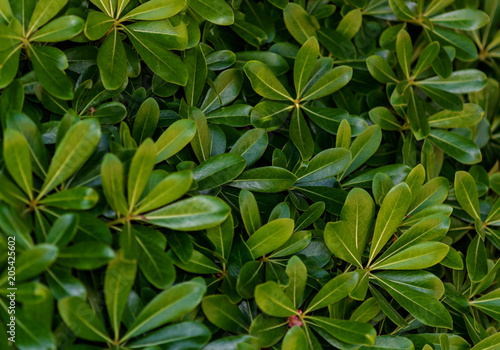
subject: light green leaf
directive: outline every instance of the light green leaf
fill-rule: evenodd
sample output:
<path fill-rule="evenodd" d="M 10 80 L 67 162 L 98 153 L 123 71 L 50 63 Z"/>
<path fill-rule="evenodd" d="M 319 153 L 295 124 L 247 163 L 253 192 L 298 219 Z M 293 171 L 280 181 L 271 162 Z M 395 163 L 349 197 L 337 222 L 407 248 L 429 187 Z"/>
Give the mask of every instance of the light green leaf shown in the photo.
<path fill-rule="evenodd" d="M 278 248 L 289 239 L 293 232 L 294 226 L 294 221 L 291 219 L 284 218 L 280 219 L 274 220 L 264 225 L 253 233 L 246 243 L 253 256 L 256 258 L 263 256 Z"/>
<path fill-rule="evenodd" d="M 189 6 L 198 14 L 207 20 L 218 25 L 230 25 L 234 23 L 234 16 L 232 8 L 223 0 L 188 0 Z"/>
<path fill-rule="evenodd" d="M 40 198 L 48 192 L 53 189 L 72 175 L 90 158 L 99 141 L 101 134 L 99 123 L 94 119 L 87 119 L 72 125 L 66 133 L 57 148 L 53 157 L 44 182 L 38 198 Z"/>
<path fill-rule="evenodd" d="M 108 335 L 106 330 L 100 319 L 89 305 L 82 299 L 76 296 L 72 296 L 60 300 L 58 303 L 58 307 L 59 313 L 66 324 L 72 331 L 78 333 L 78 337 L 86 340 L 102 342 L 103 341 L 112 342 Z"/>
<path fill-rule="evenodd" d="M 149 302 L 139 314 L 133 323 L 128 329 L 128 332 L 119 340 L 124 341 L 134 336 L 140 335 L 181 317 L 193 310 L 201 301 L 206 289 L 206 287 L 198 282 L 191 281 L 178 284 L 160 293 Z"/>
<path fill-rule="evenodd" d="M 30 157 L 30 147 L 24 135 L 14 129 L 9 128 L 5 130 L 3 144 L 3 159 L 8 170 L 13 179 L 29 198 L 31 200 L 33 199 L 33 195 L 32 191 L 33 183 L 32 171 Z"/>
<path fill-rule="evenodd" d="M 127 189 L 129 209 L 129 212 L 131 212 L 140 198 L 148 182 L 154 167 L 156 155 L 156 149 L 155 145 L 151 139 L 148 139 L 142 143 L 133 156 L 130 166 L 128 178 Z"/>
<path fill-rule="evenodd" d="M 350 272 L 348 273 L 344 273 L 334 278 L 324 285 L 312 300 L 309 304 L 308 309 L 303 313 L 308 313 L 315 310 L 325 307 L 334 303 L 348 296 L 350 292 L 354 289 L 358 281 L 358 274 L 354 272 Z"/>
<path fill-rule="evenodd" d="M 477 190 L 476 183 L 474 179 L 468 172 L 464 171 L 459 171 L 455 173 L 455 180 L 454 184 L 455 190 L 455 194 L 458 201 L 462 208 L 474 219 L 480 219 L 479 201 L 478 196 Z"/>
<path fill-rule="evenodd" d="M 386 196 L 380 208 L 377 218 L 374 231 L 372 243 L 368 265 L 382 249 L 403 219 L 411 203 L 411 192 L 407 184 L 403 182 L 392 188 Z"/>
<path fill-rule="evenodd" d="M 132 20 L 149 20 L 147 21 L 165 19 L 173 16 L 181 11 L 184 7 L 186 3 L 186 0 L 150 0 L 136 7 L 120 19 L 125 20 L 123 19 Z"/>
<path fill-rule="evenodd" d="M 216 226 L 224 221 L 230 213 L 230 207 L 218 198 L 206 196 L 197 196 L 180 201 L 144 215 L 146 221 L 159 226 L 182 231 L 192 231 L 204 229 Z"/>
<path fill-rule="evenodd" d="M 266 98 L 274 100 L 288 100 L 293 101 L 291 96 L 272 72 L 266 65 L 259 61 L 251 61 L 246 63 L 243 69 L 251 83 L 253 89 L 260 95 Z"/>

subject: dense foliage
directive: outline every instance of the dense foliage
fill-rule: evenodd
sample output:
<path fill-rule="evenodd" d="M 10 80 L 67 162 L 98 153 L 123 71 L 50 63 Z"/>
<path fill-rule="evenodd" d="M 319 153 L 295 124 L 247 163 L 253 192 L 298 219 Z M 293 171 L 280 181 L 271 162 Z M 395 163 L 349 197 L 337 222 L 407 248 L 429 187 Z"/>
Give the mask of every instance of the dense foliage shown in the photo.
<path fill-rule="evenodd" d="M 307 0 L 0 0 L 0 317 L 0 349 L 86 349 L 213 350 L 422 349 L 463 350 L 500 349 L 500 162 L 500 65 L 500 0 Z M 16 289 L 16 343 L 9 342 L 10 292 L 13 285 Z"/>

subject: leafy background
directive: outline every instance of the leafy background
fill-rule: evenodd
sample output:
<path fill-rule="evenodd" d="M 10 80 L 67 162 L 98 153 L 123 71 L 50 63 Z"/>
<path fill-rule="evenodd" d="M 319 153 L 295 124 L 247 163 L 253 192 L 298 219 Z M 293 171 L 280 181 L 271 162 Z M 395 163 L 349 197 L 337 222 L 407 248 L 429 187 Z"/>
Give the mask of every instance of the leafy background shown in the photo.
<path fill-rule="evenodd" d="M 500 237 L 499 109 L 500 1 L 442 0 L 407 2 L 400 0 L 230 0 L 0 0 L 0 112 L 2 148 L 0 159 L 0 285 L 0 349 L 94 349 L 245 350 L 268 349 L 301 350 L 332 349 L 500 349 L 500 290 L 498 284 Z M 15 345 L 7 341 L 9 264 L 9 237 L 16 238 L 17 335 Z"/>

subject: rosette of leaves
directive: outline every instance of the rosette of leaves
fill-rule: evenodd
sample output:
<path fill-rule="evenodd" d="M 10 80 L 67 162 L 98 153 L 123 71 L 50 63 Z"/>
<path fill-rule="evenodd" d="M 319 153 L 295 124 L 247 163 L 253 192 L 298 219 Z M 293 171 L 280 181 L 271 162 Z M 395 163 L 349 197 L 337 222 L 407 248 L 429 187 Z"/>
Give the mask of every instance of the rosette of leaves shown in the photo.
<path fill-rule="evenodd" d="M 302 47 L 295 58 L 294 73 L 295 98 L 290 94 L 267 66 L 259 61 L 251 61 L 245 64 L 244 70 L 252 85 L 253 90 L 265 99 L 253 108 L 251 114 L 251 122 L 255 127 L 264 128 L 269 131 L 279 128 L 286 120 L 291 113 L 292 115 L 289 126 L 290 138 L 299 151 L 303 160 L 308 161 L 314 153 L 314 143 L 310 129 L 304 117 L 304 113 L 324 129 L 331 132 L 335 132 L 342 119 L 351 120 L 346 112 L 342 110 L 331 109 L 319 111 L 312 107 L 307 106 L 309 102 L 331 94 L 346 85 L 352 77 L 352 67 L 340 66 L 332 69 L 334 61 L 330 58 L 322 58 L 318 60 L 319 50 L 319 45 L 315 37 L 311 37 Z"/>
<path fill-rule="evenodd" d="M 252 299 L 254 295 L 254 290 L 256 286 L 266 280 L 280 281 L 285 273 L 283 264 L 287 261 L 289 256 L 296 254 L 305 249 L 312 242 L 312 232 L 306 229 L 323 214 L 325 204 L 319 203 L 302 214 L 298 221 L 298 226 L 294 228 L 294 223 L 291 217 L 288 205 L 281 203 L 276 206 L 267 223 L 262 223 L 258 210 L 258 203 L 251 192 L 242 190 L 239 195 L 239 205 L 242 223 L 242 227 L 234 227 L 234 221 L 231 215 L 222 225 L 206 230 L 204 244 L 200 244 L 183 237 L 171 243 L 172 252 L 170 256 L 176 266 L 191 274 L 199 274 L 212 275 L 213 278 L 206 276 L 212 289 L 217 287 L 223 293 L 233 302 L 240 302 L 242 298 Z M 240 232 L 244 227 L 246 234 Z M 212 313 L 208 317 L 217 317 Z M 317 271 L 322 267 L 317 264 Z M 314 261 L 310 261 L 310 265 L 314 265 Z M 246 240 L 242 239 L 248 236 Z"/>
<path fill-rule="evenodd" d="M 69 296 L 58 301 L 58 309 L 62 319 L 67 326 L 74 334 L 73 342 L 76 337 L 81 345 L 91 347 L 93 343 L 120 349 L 146 348 L 171 344 L 198 349 L 207 343 L 210 338 L 210 331 L 200 323 L 188 320 L 177 322 L 173 322 L 182 318 L 196 309 L 206 291 L 206 284 L 199 278 L 177 284 L 159 293 L 150 300 L 143 300 L 132 290 L 135 280 L 138 263 L 118 257 L 107 265 L 103 286 L 105 307 L 96 310 L 89 303 L 100 301 L 91 299 L 87 301 L 77 296 Z"/>
<path fill-rule="evenodd" d="M 50 0 L 27 0 L 15 1 L 1 0 L 0 29 L 0 88 L 4 88 L 10 84 L 18 73 L 21 51 L 25 52 L 25 57 L 29 59 L 37 79 L 50 94 L 60 99 L 68 100 L 73 97 L 72 80 L 65 75 L 64 71 L 68 66 L 68 61 L 63 51 L 53 46 L 44 45 L 48 43 L 54 43 L 67 41 L 76 36 L 82 31 L 84 22 L 80 17 L 69 14 L 55 18 L 60 11 L 67 5 L 68 0 L 60 0 L 56 1 Z"/>
<path fill-rule="evenodd" d="M 424 47 L 412 73 L 411 68 L 414 53 L 411 38 L 405 30 L 401 29 L 397 35 L 397 57 L 399 65 L 400 79 L 392 70 L 386 60 L 380 56 L 374 55 L 367 58 L 367 67 L 375 79 L 382 83 L 387 84 L 388 96 L 393 110 L 405 120 L 406 124 L 402 125 L 390 110 L 384 107 L 376 107 L 370 111 L 370 118 L 386 130 L 403 130 L 410 127 L 416 140 L 428 138 L 431 143 L 452 157 L 466 164 L 474 164 L 481 160 L 479 148 L 472 140 L 459 134 L 438 129 L 473 127 L 483 118 L 483 110 L 476 104 L 464 104 L 462 100 L 457 94 L 481 91 L 486 84 L 486 76 L 482 72 L 472 69 L 448 72 L 444 78 L 440 70 L 441 64 L 435 63 L 439 55 L 440 43 L 434 42 Z M 445 109 L 440 111 L 432 108 L 420 98 L 420 92 L 425 93 L 434 103 Z M 424 77 L 432 74 L 432 70 L 437 73 L 440 77 Z M 451 64 L 443 66 L 451 69 Z"/>
<path fill-rule="evenodd" d="M 454 9 L 450 11 L 443 12 L 450 4 L 450 2 L 439 0 L 429 1 L 407 2 L 400 0 L 389 0 L 388 2 L 376 0 L 371 0 L 364 10 L 364 14 L 371 15 L 383 19 L 391 21 L 402 21 L 410 24 L 419 26 L 423 29 L 422 33 L 426 41 L 438 41 L 441 46 L 440 53 L 438 60 L 445 60 L 441 62 L 449 62 L 444 54 L 447 47 L 453 48 L 458 59 L 466 61 L 477 59 L 478 55 L 476 46 L 469 36 L 459 31 L 473 32 L 478 30 L 486 25 L 490 19 L 487 13 L 473 8 L 464 8 Z M 386 30 L 386 35 L 394 40 L 394 36 L 403 26 L 402 24 L 393 26 Z M 476 35 L 471 33 L 472 36 Z"/>
<path fill-rule="evenodd" d="M 89 11 L 85 25 L 85 34 L 91 41 L 102 40 L 97 56 L 97 62 L 104 87 L 108 90 L 115 90 L 124 84 L 127 76 L 127 60 L 135 55 L 134 51 L 123 42 L 121 33 L 126 35 L 141 58 L 161 80 L 174 84 L 184 86 L 188 81 L 188 74 L 187 67 L 178 55 L 174 54 L 171 50 L 181 51 L 196 46 L 200 37 L 199 22 L 199 16 L 220 25 L 233 24 L 233 11 L 223 0 L 216 0 L 211 6 L 207 1 L 199 0 L 188 1 L 189 7 L 196 13 L 180 13 L 187 5 L 186 0 L 151 0 L 139 5 L 138 1 L 121 0 L 115 1 L 106 1 L 96 0 L 91 2 L 101 11 Z"/>
<path fill-rule="evenodd" d="M 379 173 L 373 178 L 372 189 L 375 200 L 365 190 L 358 188 L 350 190 L 340 214 L 340 221 L 327 223 L 324 235 L 326 244 L 332 253 L 352 266 L 359 275 L 359 281 L 355 289 L 350 292 L 350 297 L 356 300 L 365 300 L 368 290 L 375 299 L 379 307 L 390 320 L 401 329 L 407 328 L 414 318 L 424 324 L 436 327 L 452 328 L 452 318 L 440 301 L 444 293 L 444 286 L 440 279 L 431 273 L 423 270 L 440 263 L 453 269 L 461 270 L 464 265 L 457 252 L 446 243 L 445 237 L 450 225 L 451 207 L 443 204 L 448 195 L 448 179 L 438 177 L 424 184 L 425 174 L 423 167 L 419 165 L 410 172 L 404 181 L 395 185 L 392 179 L 385 173 Z M 385 290 L 397 303 L 410 314 L 405 320 L 378 288 Z M 370 241 L 369 251 L 365 253 L 365 248 Z M 377 215 L 375 202 L 380 206 Z"/>

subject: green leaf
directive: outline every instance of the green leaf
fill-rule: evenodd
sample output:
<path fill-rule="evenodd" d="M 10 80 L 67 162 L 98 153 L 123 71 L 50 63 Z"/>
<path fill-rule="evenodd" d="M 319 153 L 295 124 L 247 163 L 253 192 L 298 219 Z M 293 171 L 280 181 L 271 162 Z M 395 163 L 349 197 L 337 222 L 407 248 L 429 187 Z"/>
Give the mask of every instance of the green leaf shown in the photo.
<path fill-rule="evenodd" d="M 122 163 L 115 155 L 108 153 L 104 158 L 101 167 L 101 179 L 103 191 L 107 201 L 111 208 L 116 212 L 123 215 L 128 212 L 127 202 L 125 198 L 124 185 L 124 171 Z"/>
<path fill-rule="evenodd" d="M 255 258 L 263 256 L 278 248 L 289 239 L 293 232 L 294 226 L 294 221 L 291 219 L 283 218 L 281 219 L 274 220 L 264 225 L 254 232 L 247 241 L 246 243 L 250 251 Z"/>
<path fill-rule="evenodd" d="M 471 350 L 485 350 L 494 349 L 498 344 L 500 340 L 500 332 L 496 334 L 492 335 L 483 340 L 474 346 Z"/>
<path fill-rule="evenodd" d="M 93 208 L 97 203 L 99 198 L 98 194 L 94 189 L 87 187 L 79 187 L 58 192 L 45 197 L 39 203 L 47 206 L 54 207 L 62 209 L 85 210 Z"/>
<path fill-rule="evenodd" d="M 223 0 L 188 0 L 189 5 L 196 13 L 210 22 L 219 25 L 230 25 L 234 23 L 234 16 L 232 8 Z"/>
<path fill-rule="evenodd" d="M 374 231 L 372 243 L 368 265 L 382 249 L 403 219 L 411 203 L 411 192 L 407 184 L 403 182 L 392 188 L 386 196 L 380 208 L 377 218 Z"/>
<path fill-rule="evenodd" d="M 156 155 L 156 149 L 155 145 L 151 139 L 148 139 L 142 143 L 135 153 L 133 157 L 130 165 L 127 188 L 129 212 L 131 212 L 139 200 L 147 184 L 154 167 Z"/>
<path fill-rule="evenodd" d="M 238 202 L 239 200 L 239 207 L 244 226 L 247 232 L 250 236 L 262 226 L 258 205 L 253 194 L 247 190 L 244 189 L 240 191 Z"/>
<path fill-rule="evenodd" d="M 369 284 L 369 289 L 383 313 L 393 322 L 401 328 L 405 328 L 409 325 L 402 316 L 398 313 L 378 290 L 370 285 Z"/>
<path fill-rule="evenodd" d="M 314 37 L 310 37 L 304 44 L 298 52 L 295 59 L 293 77 L 294 75 L 294 83 L 297 95 L 299 98 L 314 68 L 314 64 L 315 64 L 319 54 L 319 45 L 317 39 Z"/>
<path fill-rule="evenodd" d="M 306 286 L 307 278 L 307 269 L 303 262 L 296 256 L 292 256 L 288 262 L 286 269 L 286 273 L 289 279 L 289 282 L 285 290 L 286 295 L 291 299 L 295 307 L 297 308 L 301 305 L 305 290 Z"/>
<path fill-rule="evenodd" d="M 64 266 L 70 267 L 82 270 L 92 270 L 100 267 L 106 264 L 115 257 L 115 254 L 109 245 L 101 242 L 89 241 L 84 241 L 69 246 L 60 251 L 58 258 L 58 263 Z"/>
<path fill-rule="evenodd" d="M 196 156 L 200 163 L 206 161 L 210 156 L 210 145 L 211 147 L 210 136 L 208 126 L 206 119 L 202 111 L 195 107 L 189 107 L 188 114 L 189 119 L 194 120 L 196 129 L 196 133 L 194 137 L 191 141 L 191 145 Z"/>
<path fill-rule="evenodd" d="M 479 201 L 478 196 L 476 184 L 473 177 L 469 173 L 465 171 L 459 171 L 455 173 L 455 180 L 454 184 L 455 190 L 455 194 L 458 201 L 462 208 L 474 219 L 480 219 Z"/>
<path fill-rule="evenodd" d="M 400 130 L 402 126 L 392 112 L 385 107 L 375 107 L 369 111 L 369 116 L 373 123 L 378 124 L 382 130 L 386 130 L 393 131 Z"/>
<path fill-rule="evenodd" d="M 97 40 L 101 39 L 105 35 L 106 35 L 111 28 L 115 20 L 114 18 L 107 15 L 101 12 L 97 11 L 93 11 L 88 14 L 85 24 L 84 32 L 87 38 L 91 40 Z"/>
<path fill-rule="evenodd" d="M 349 38 L 344 34 L 336 30 L 329 28 L 323 28 L 317 31 L 317 35 L 319 40 L 324 47 L 335 57 L 346 60 L 355 59 L 357 55 L 356 48 Z"/>
<path fill-rule="evenodd" d="M 353 321 L 367 323 L 371 321 L 380 311 L 380 307 L 379 307 L 377 302 L 374 297 L 372 297 L 365 300 L 352 314 L 350 320 Z"/>
<path fill-rule="evenodd" d="M 389 4 L 392 10 L 398 19 L 399 19 L 403 21 L 407 21 L 414 20 L 415 16 L 408 6 L 406 4 L 404 0 L 389 0 Z"/>
<path fill-rule="evenodd" d="M 484 114 L 483 109 L 479 106 L 475 104 L 469 103 L 463 105 L 463 111 L 450 111 L 444 110 L 437 113 L 428 118 L 431 127 L 438 128 L 455 128 L 470 127 L 476 125 L 482 118 Z"/>
<path fill-rule="evenodd" d="M 308 349 L 308 345 L 306 335 L 302 329 L 303 328 L 296 326 L 298 327 L 293 327 L 288 331 L 283 339 L 282 345 L 282 349 L 293 350 L 304 350 Z"/>
<path fill-rule="evenodd" d="M 398 61 L 401 68 L 407 79 L 410 77 L 411 71 L 411 63 L 413 52 L 413 46 L 412 41 L 410 36 L 406 30 L 403 29 L 398 33 L 396 45 L 396 49 Z"/>
<path fill-rule="evenodd" d="M 425 47 L 425 48 L 420 55 L 416 64 L 413 76 L 415 77 L 425 70 L 428 66 L 432 64 L 438 55 L 440 51 L 440 46 L 438 42 L 434 41 Z"/>
<path fill-rule="evenodd" d="M 84 22 L 81 18 L 77 16 L 70 15 L 60 17 L 52 21 L 48 24 L 36 32 L 30 39 L 31 41 L 44 42 L 59 42 L 68 40 L 76 36 L 83 30 L 84 26 Z"/>
<path fill-rule="evenodd" d="M 440 214 L 434 214 L 426 217 L 419 221 L 401 235 L 377 260 L 372 266 L 375 267 L 382 263 L 387 259 L 397 254 L 401 254 L 403 250 L 422 242 L 429 241 L 438 241 L 445 236 L 450 226 L 450 220 L 447 216 Z"/>
<path fill-rule="evenodd" d="M 14 129 L 5 129 L 3 144 L 3 159 L 8 170 L 13 179 L 29 198 L 31 200 L 33 199 L 33 195 L 32 191 L 33 183 L 32 171 L 30 157 L 30 147 L 24 135 Z"/>
<path fill-rule="evenodd" d="M 112 342 L 108 335 L 106 330 L 100 319 L 91 307 L 82 299 L 76 296 L 72 296 L 60 300 L 58 303 L 58 307 L 59 313 L 66 324 L 72 331 L 78 334 L 78 337 L 86 340 L 102 342 L 103 341 Z"/>
<path fill-rule="evenodd" d="M 415 83 L 417 86 L 432 87 L 452 93 L 468 93 L 482 90 L 486 84 L 487 80 L 486 75 L 481 71 L 474 69 L 470 69 L 466 70 L 461 70 L 453 72 L 449 78 L 445 79 L 438 77 L 433 77 Z"/>
<path fill-rule="evenodd" d="M 449 183 L 447 179 L 443 177 L 438 177 L 431 180 L 421 187 L 417 193 L 412 193 L 413 200 L 410 206 L 408 211 L 408 215 L 414 215 L 422 211 L 423 209 L 428 208 L 434 205 L 443 203 L 448 196 Z"/>
<path fill-rule="evenodd" d="M 206 287 L 198 282 L 191 281 L 178 284 L 160 293 L 150 301 L 138 315 L 132 325 L 128 328 L 128 332 L 119 340 L 124 341 L 130 338 L 144 333 L 159 327 L 169 322 L 179 318 L 185 315 L 194 309 L 201 301 L 206 289 Z"/>
<path fill-rule="evenodd" d="M 173 156 L 187 145 L 193 138 L 196 132 L 196 123 L 188 119 L 183 119 L 175 122 L 165 130 L 155 143 L 157 156 L 156 157 L 156 163 L 158 163 Z"/>
<path fill-rule="evenodd" d="M 433 266 L 438 263 L 448 254 L 449 246 L 445 244 L 437 242 L 421 242 L 413 245 L 399 252 L 394 254 L 387 258 L 382 262 L 377 264 L 376 266 L 372 265 L 372 270 L 379 269 L 404 270 L 424 269 Z"/>
<path fill-rule="evenodd" d="M 137 264 L 134 262 L 128 262 L 123 260 L 119 257 L 109 263 L 105 273 L 104 286 L 106 305 L 111 325 L 115 333 L 115 338 L 118 338 L 121 320 L 127 301 L 130 292 L 134 282 L 137 268 Z"/>
<path fill-rule="evenodd" d="M 299 314 L 295 308 L 293 303 L 280 286 L 276 282 L 272 281 L 258 285 L 255 290 L 255 300 L 260 309 L 265 313 L 271 316 L 278 317 L 287 317 Z"/>
<path fill-rule="evenodd" d="M 488 23 L 490 19 L 487 14 L 482 11 L 474 9 L 460 9 L 458 10 L 452 11 L 435 16 L 430 18 L 430 22 L 441 26 L 454 29 L 465 30 L 476 30 L 484 26 Z"/>
<path fill-rule="evenodd" d="M 163 46 L 158 43 L 152 36 L 126 27 L 126 32 L 134 47 L 144 61 L 159 77 L 168 82 L 183 86 L 187 85 L 188 77 L 188 71 L 186 65 L 181 61 L 179 57 Z"/>
<path fill-rule="evenodd" d="M 228 69 L 219 74 L 208 91 L 204 100 L 200 108 L 204 113 L 208 113 L 232 102 L 239 94 L 241 90 L 243 82 L 243 75 L 240 69 Z"/>
<path fill-rule="evenodd" d="M 366 63 L 368 69 L 371 75 L 379 82 L 384 84 L 398 82 L 398 80 L 392 70 L 385 59 L 377 55 L 372 55 L 367 58 Z"/>
<path fill-rule="evenodd" d="M 325 317 L 315 316 L 310 318 L 311 323 L 323 329 L 339 340 L 350 344 L 365 345 L 371 346 L 375 343 L 376 335 L 375 329 L 371 326 L 365 323 L 342 320 L 338 320 Z"/>
<path fill-rule="evenodd" d="M 141 213 L 149 211 L 166 205 L 180 198 L 190 189 L 192 182 L 192 172 L 187 170 L 176 172 L 168 175 L 162 180 L 150 191 L 146 197 L 139 202 L 136 212 Z"/>
<path fill-rule="evenodd" d="M 337 31 L 342 34 L 346 36 L 348 39 L 352 39 L 360 29 L 362 24 L 362 13 L 359 9 L 355 9 L 348 12 L 342 19 L 339 23 L 337 27 Z"/>
<path fill-rule="evenodd" d="M 349 122 L 346 120 L 342 120 L 340 124 L 337 132 L 336 147 L 339 148 L 349 149 L 351 141 L 351 128 Z"/>
<path fill-rule="evenodd" d="M 28 33 L 32 33 L 36 29 L 42 26 L 50 20 L 67 4 L 68 0 L 42 0 L 37 2 L 32 14 L 31 13 L 31 17 L 28 28 Z"/>
<path fill-rule="evenodd" d="M 301 154 L 302 160 L 307 161 L 312 157 L 314 150 L 314 141 L 312 137 L 311 132 L 307 123 L 301 112 L 301 108 L 295 108 L 291 119 L 289 128 L 290 138 Z"/>
<path fill-rule="evenodd" d="M 235 305 L 230 302 L 226 296 L 222 295 L 211 295 L 204 298 L 202 304 L 203 312 L 210 322 L 223 330 L 235 333 L 239 333 L 248 332 L 248 322 L 242 311 Z"/>
<path fill-rule="evenodd" d="M 486 276 L 488 272 L 487 254 L 484 242 L 479 235 L 476 235 L 469 245 L 467 250 L 466 261 L 467 271 L 470 278 L 472 282 L 479 282 L 483 280 Z"/>
<path fill-rule="evenodd" d="M 479 147 L 471 140 L 463 136 L 451 132 L 439 130 L 431 130 L 429 135 L 430 139 L 434 145 L 453 158 L 464 164 L 474 164 L 481 161 L 482 157 Z"/>
<path fill-rule="evenodd" d="M 137 259 L 139 268 L 149 282 L 157 288 L 162 289 L 168 288 L 175 281 L 175 269 L 165 251 L 165 239 L 163 235 L 154 230 L 144 228 L 140 226 L 134 226 L 132 232 L 132 243 L 136 249 L 138 257 Z"/>
<path fill-rule="evenodd" d="M 49 47 L 44 47 L 32 46 L 30 51 L 32 60 L 31 60 L 35 74 L 46 90 L 55 97 L 64 100 L 69 100 L 73 98 L 73 83 L 61 70 L 53 60 L 55 48 Z"/>
<path fill-rule="evenodd" d="M 231 149 L 229 153 L 237 154 L 241 156 L 246 159 L 246 168 L 254 164 L 257 160 L 261 158 L 265 151 L 268 145 L 268 137 L 267 132 L 263 129 L 255 128 L 244 133 L 235 143 Z"/>
<path fill-rule="evenodd" d="M 234 234 L 233 219 L 230 214 L 224 222 L 217 226 L 207 229 L 207 236 L 214 245 L 215 247 L 215 252 L 226 261 L 229 259 L 229 253 L 230 255 Z"/>
<path fill-rule="evenodd" d="M 365 190 L 358 188 L 353 188 L 348 194 L 341 212 L 340 215 L 341 220 L 344 222 L 349 230 L 351 236 L 354 238 L 356 249 L 360 255 L 364 250 L 370 229 L 372 226 L 375 213 L 375 204 L 372 198 Z"/>
<path fill-rule="evenodd" d="M 79 217 L 75 214 L 64 214 L 59 217 L 53 224 L 47 236 L 46 242 L 56 245 L 61 248 L 67 245 L 73 238 L 77 231 L 78 226 L 79 222 Z"/>
<path fill-rule="evenodd" d="M 316 30 L 312 22 L 311 18 L 303 7 L 296 3 L 290 2 L 283 12 L 285 24 L 287 28 L 290 33 L 300 44 L 304 44 L 310 37 L 316 35 Z"/>
<path fill-rule="evenodd" d="M 23 252 L 16 260 L 15 267 L 16 267 L 15 272 L 16 272 L 15 279 L 16 284 L 37 276 L 43 272 L 54 263 L 58 255 L 58 247 L 52 244 L 39 244 Z M 5 268 L 0 279 L 0 285 L 4 285 L 8 280 L 7 276 L 11 276 Z"/>
<path fill-rule="evenodd" d="M 207 76 L 207 62 L 200 45 L 197 45 L 196 47 L 186 52 L 186 56 L 184 61 L 188 70 L 188 80 L 184 90 L 187 104 L 190 106 L 196 106 L 200 97 L 201 97 Z"/>
<path fill-rule="evenodd" d="M 274 193 L 283 191 L 291 187 L 296 182 L 297 178 L 295 175 L 285 169 L 272 166 L 270 167 L 261 167 L 248 170 L 244 172 L 230 184 L 231 186 L 257 192 Z"/>
<path fill-rule="evenodd" d="M 141 105 L 135 117 L 133 126 L 132 135 L 136 142 L 140 144 L 146 139 L 153 136 L 155 130 L 158 123 L 159 116 L 160 112 L 158 104 L 153 98 L 147 98 Z"/>
<path fill-rule="evenodd" d="M 453 323 L 450 314 L 442 304 L 432 296 L 414 289 L 405 285 L 404 283 L 398 283 L 382 278 L 376 277 L 376 281 L 380 283 L 395 300 L 413 316 L 418 320 L 423 323 L 430 326 L 437 327 L 452 328 Z"/>
<path fill-rule="evenodd" d="M 18 71 L 19 63 L 19 58 L 21 50 L 21 44 L 20 46 L 15 47 L 10 50 L 0 51 L 0 64 L 3 68 L 0 71 L 0 88 L 4 88 L 8 86 L 14 79 Z"/>
<path fill-rule="evenodd" d="M 390 176 L 386 174 L 381 172 L 376 174 L 375 175 L 372 182 L 372 191 L 375 201 L 377 205 L 381 205 L 383 200 L 387 194 L 394 185 L 394 183 Z"/>
<path fill-rule="evenodd" d="M 351 145 L 350 149 L 351 155 L 351 161 L 349 165 L 346 170 L 342 173 L 339 180 L 345 177 L 350 174 L 359 167 L 375 153 L 379 146 L 382 138 L 382 133 L 380 127 L 376 125 L 372 125 L 357 137 L 356 138 Z"/>
<path fill-rule="evenodd" d="M 339 66 L 327 73 L 322 76 L 309 88 L 302 94 L 305 96 L 301 97 L 302 102 L 303 101 L 311 100 L 320 98 L 329 95 L 345 86 L 351 79 L 353 74 L 353 69 L 348 66 Z"/>
<path fill-rule="evenodd" d="M 133 20 L 159 20 L 171 17 L 180 12 L 184 8 L 186 4 L 186 0 L 150 0 L 136 7 L 126 14 L 122 19 Z"/>
<path fill-rule="evenodd" d="M 325 307 L 339 301 L 349 295 L 349 294 L 355 287 L 358 281 L 358 274 L 354 272 L 350 272 L 348 273 L 344 273 L 334 278 L 324 285 L 314 297 L 309 304 L 308 309 L 303 313 L 308 313 L 315 310 Z"/>
<path fill-rule="evenodd" d="M 293 101 L 291 96 L 272 72 L 266 65 L 259 61 L 251 61 L 246 63 L 243 69 L 251 83 L 253 89 L 260 95 L 266 98 L 274 100 L 288 100 Z"/>
<path fill-rule="evenodd" d="M 254 298 L 254 293 L 256 286 L 264 282 L 265 282 L 265 266 L 262 261 L 247 261 L 243 266 L 239 272 L 237 277 L 236 288 L 237 293 L 243 298 Z"/>
<path fill-rule="evenodd" d="M 420 88 L 437 104 L 443 108 L 447 109 L 451 111 L 463 111 L 463 102 L 460 97 L 452 93 L 447 92 L 443 90 L 435 88 L 431 86 L 424 86 L 420 85 Z"/>
<path fill-rule="evenodd" d="M 316 202 L 309 207 L 297 220 L 296 223 L 295 232 L 299 231 L 306 228 L 315 222 L 321 217 L 325 210 L 325 202 Z"/>
<path fill-rule="evenodd" d="M 204 229 L 216 226 L 224 221 L 230 213 L 230 207 L 221 200 L 217 198 L 206 196 L 197 196 L 183 200 L 151 212 L 144 216 L 145 220 L 159 226 L 182 231 L 191 231 Z"/>
<path fill-rule="evenodd" d="M 356 240 L 357 236 L 352 235 L 347 224 L 342 221 L 338 221 L 336 222 L 331 222 L 327 224 L 324 233 L 324 237 L 325 243 L 331 252 L 336 256 L 358 267 L 362 267 L 361 256 L 356 245 Z"/>
<path fill-rule="evenodd" d="M 127 347 L 132 348 L 138 348 L 151 347 L 160 345 L 171 346 L 171 345 L 189 348 L 190 347 L 201 348 L 208 342 L 211 336 L 210 332 L 207 327 L 200 323 L 191 321 L 184 321 L 175 324 L 163 327 L 127 344 Z"/>
<path fill-rule="evenodd" d="M 428 136 L 430 132 L 430 126 L 425 113 L 422 101 L 416 96 L 412 88 L 411 87 L 407 89 L 408 99 L 407 115 L 410 122 L 411 128 L 416 139 L 420 140 Z"/>
<path fill-rule="evenodd" d="M 211 189 L 224 184 L 236 178 L 244 169 L 247 161 L 242 157 L 236 154 L 226 153 L 228 154 L 221 154 L 210 158 L 194 169 L 193 176 L 194 180 L 198 183 L 198 190 L 201 191 Z"/>
<path fill-rule="evenodd" d="M 250 329 L 250 334 L 254 336 L 259 338 L 260 344 L 262 346 L 269 347 L 275 344 L 282 339 L 284 335 L 288 328 L 286 323 L 281 318 L 269 317 L 261 313 L 253 320 Z"/>
<path fill-rule="evenodd" d="M 44 182 L 38 198 L 40 198 L 45 194 L 63 182 L 80 169 L 85 162 L 90 158 L 99 141 L 101 134 L 99 123 L 94 119 L 87 119 L 72 125 L 65 134 L 57 148 L 53 157 Z"/>

